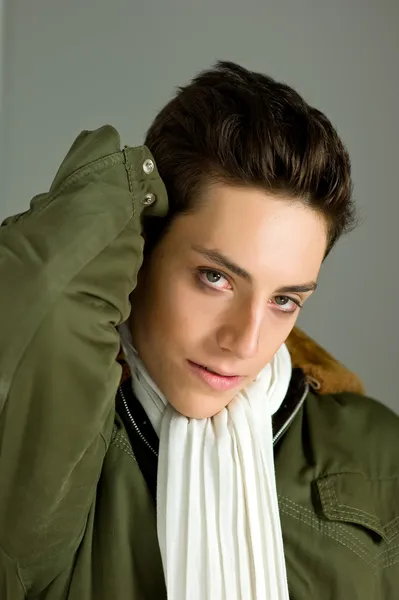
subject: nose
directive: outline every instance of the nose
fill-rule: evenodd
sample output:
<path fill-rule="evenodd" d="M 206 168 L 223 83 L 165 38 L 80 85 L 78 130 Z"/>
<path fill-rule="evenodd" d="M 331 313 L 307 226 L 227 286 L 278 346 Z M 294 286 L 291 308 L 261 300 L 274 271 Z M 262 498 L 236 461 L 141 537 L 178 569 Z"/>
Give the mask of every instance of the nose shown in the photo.
<path fill-rule="evenodd" d="M 253 302 L 246 305 L 242 304 L 230 312 L 218 330 L 217 340 L 220 348 L 224 350 L 232 353 L 238 358 L 243 360 L 253 358 L 258 352 L 261 328 L 264 317 L 264 309 L 260 306 L 255 306 Z"/>

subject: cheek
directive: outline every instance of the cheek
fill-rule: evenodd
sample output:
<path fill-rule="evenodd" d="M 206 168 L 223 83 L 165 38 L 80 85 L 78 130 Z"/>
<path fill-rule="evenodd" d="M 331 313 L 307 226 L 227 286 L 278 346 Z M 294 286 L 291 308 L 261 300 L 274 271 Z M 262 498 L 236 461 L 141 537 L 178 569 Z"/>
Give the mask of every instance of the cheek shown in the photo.
<path fill-rule="evenodd" d="M 285 316 L 276 316 L 272 314 L 269 318 L 266 318 L 262 328 L 261 338 L 259 345 L 259 351 L 257 357 L 257 369 L 260 370 L 267 364 L 268 364 L 280 347 L 284 344 L 295 324 L 297 318 L 285 318 Z"/>
<path fill-rule="evenodd" d="M 176 277 L 175 281 L 159 282 L 157 288 L 153 290 L 151 306 L 152 322 L 157 334 L 161 334 L 164 341 L 172 346 L 185 346 L 197 343 L 208 330 L 207 323 L 209 323 L 209 313 L 205 310 L 201 295 L 195 288 L 184 280 L 178 281 Z"/>

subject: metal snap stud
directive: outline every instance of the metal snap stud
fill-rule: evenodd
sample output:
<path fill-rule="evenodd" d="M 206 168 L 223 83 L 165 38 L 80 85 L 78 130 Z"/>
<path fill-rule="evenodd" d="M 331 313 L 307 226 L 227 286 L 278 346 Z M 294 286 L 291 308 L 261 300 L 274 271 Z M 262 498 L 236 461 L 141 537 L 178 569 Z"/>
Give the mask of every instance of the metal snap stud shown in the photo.
<path fill-rule="evenodd" d="M 155 201 L 156 199 L 155 195 L 152 193 L 147 193 L 144 197 L 142 203 L 146 206 L 152 205 Z"/>
<path fill-rule="evenodd" d="M 151 174 L 154 170 L 155 166 L 153 160 L 149 159 L 146 159 L 143 164 L 143 169 L 144 173 L 148 175 Z"/>

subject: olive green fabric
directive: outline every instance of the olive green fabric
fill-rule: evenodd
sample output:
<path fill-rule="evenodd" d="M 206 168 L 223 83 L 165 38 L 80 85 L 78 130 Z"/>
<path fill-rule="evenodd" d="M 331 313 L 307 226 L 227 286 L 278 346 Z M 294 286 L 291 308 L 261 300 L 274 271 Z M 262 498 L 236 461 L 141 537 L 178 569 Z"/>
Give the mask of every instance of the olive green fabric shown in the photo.
<path fill-rule="evenodd" d="M 76 600 L 158 600 L 166 597 L 156 531 L 155 507 L 134 456 L 125 428 L 115 412 L 115 396 L 122 371 L 116 360 L 120 345 L 116 326 L 126 319 L 130 309 L 129 300 L 142 260 L 141 219 L 143 212 L 163 217 L 167 210 L 167 194 L 147 147 L 121 149 L 117 132 L 109 126 L 78 136 L 48 192 L 34 199 L 30 211 L 7 220 L 0 230 L 0 600 Z M 354 394 L 324 396 L 311 394 L 276 447 L 276 468 L 291 600 L 395 599 L 399 586 L 399 419 L 382 405 Z"/>

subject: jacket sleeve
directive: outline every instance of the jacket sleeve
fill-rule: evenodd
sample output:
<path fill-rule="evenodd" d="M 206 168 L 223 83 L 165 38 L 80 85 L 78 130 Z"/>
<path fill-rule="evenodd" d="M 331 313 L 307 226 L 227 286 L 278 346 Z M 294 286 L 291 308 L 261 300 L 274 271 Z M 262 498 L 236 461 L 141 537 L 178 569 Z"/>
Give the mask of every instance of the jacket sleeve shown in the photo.
<path fill-rule="evenodd" d="M 116 326 L 127 319 L 130 309 L 129 300 L 142 260 L 141 216 L 143 209 L 154 216 L 163 216 L 167 209 L 166 191 L 146 147 L 120 149 L 118 132 L 108 126 L 93 132 L 85 132 L 79 136 L 62 165 L 49 192 L 33 200 L 29 211 L 7 220 L 0 231 L 0 547 L 10 560 L 17 561 L 22 579 L 29 580 L 40 566 L 47 563 L 55 573 L 78 547 L 92 503 L 113 425 L 114 401 L 121 370 L 115 359 L 119 349 L 119 337 Z"/>

